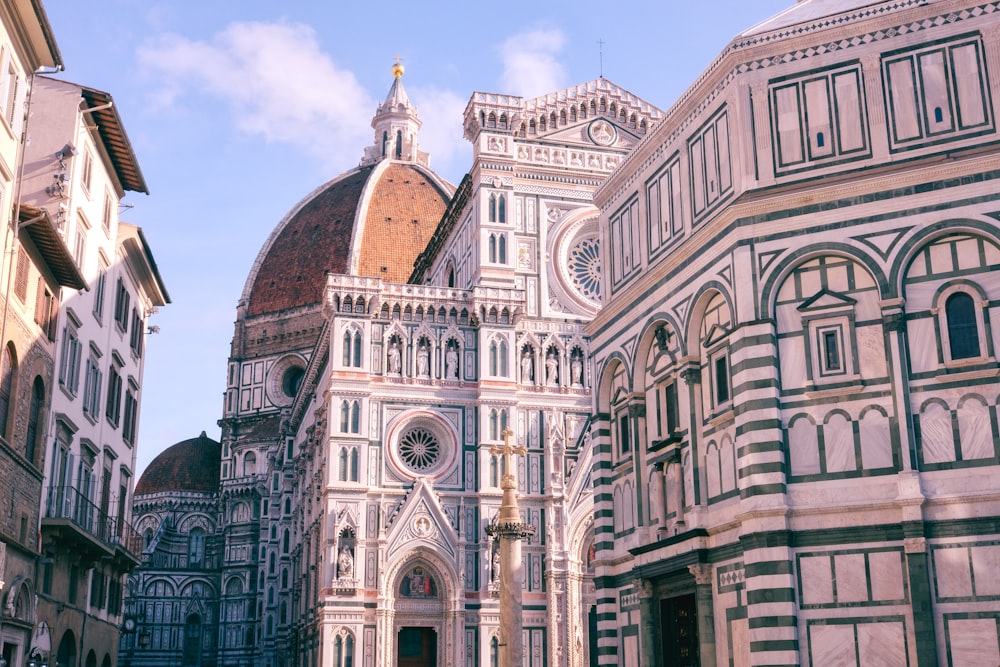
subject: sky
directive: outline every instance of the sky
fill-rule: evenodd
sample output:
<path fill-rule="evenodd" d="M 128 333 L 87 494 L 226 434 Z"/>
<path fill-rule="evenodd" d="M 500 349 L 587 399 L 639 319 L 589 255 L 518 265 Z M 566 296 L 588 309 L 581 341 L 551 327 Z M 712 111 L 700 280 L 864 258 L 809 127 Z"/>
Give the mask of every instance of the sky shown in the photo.
<path fill-rule="evenodd" d="M 448 3 L 431 0 L 406 3 L 275 0 L 43 0 L 66 68 L 56 77 L 112 93 L 151 193 L 129 193 L 121 219 L 143 228 L 172 300 L 149 320 L 160 330 L 148 338 L 136 461 L 139 474 L 161 450 L 204 431 L 217 440 L 236 305 L 250 269 L 269 233 L 298 202 L 325 181 L 358 164 L 365 147 L 375 142 L 370 119 L 392 83 L 391 67 L 398 55 L 406 68 L 403 83 L 423 122 L 419 140 L 436 172 L 456 185 L 471 165 L 471 147 L 462 134 L 462 111 L 475 90 L 533 97 L 604 77 L 665 111 L 739 33 L 794 4 L 794 0 L 640 0 L 623 5 L 587 0 L 564 2 Z"/>

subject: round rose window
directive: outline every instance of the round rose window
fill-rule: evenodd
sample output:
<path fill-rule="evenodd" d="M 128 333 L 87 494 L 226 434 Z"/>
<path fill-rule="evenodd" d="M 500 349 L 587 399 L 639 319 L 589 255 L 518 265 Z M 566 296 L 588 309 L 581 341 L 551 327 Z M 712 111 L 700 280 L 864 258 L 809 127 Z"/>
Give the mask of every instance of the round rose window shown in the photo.
<path fill-rule="evenodd" d="M 601 269 L 598 237 L 587 237 L 580 240 L 571 247 L 568 254 L 569 271 L 573 285 L 581 296 L 594 302 L 600 302 L 600 283 Z"/>
<path fill-rule="evenodd" d="M 398 447 L 399 456 L 403 463 L 414 472 L 423 473 L 433 468 L 440 461 L 441 448 L 437 439 L 431 431 L 421 427 L 415 427 L 404 434 L 400 439 Z"/>

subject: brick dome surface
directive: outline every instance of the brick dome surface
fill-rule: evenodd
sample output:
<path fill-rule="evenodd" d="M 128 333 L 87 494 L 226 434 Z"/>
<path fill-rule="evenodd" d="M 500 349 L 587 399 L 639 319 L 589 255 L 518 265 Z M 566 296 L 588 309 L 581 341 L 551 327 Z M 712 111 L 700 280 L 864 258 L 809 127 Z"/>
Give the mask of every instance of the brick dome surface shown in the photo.
<path fill-rule="evenodd" d="M 411 164 L 393 162 L 357 168 L 335 179 L 311 195 L 272 233 L 251 274 L 246 315 L 253 317 L 321 303 L 327 273 L 360 275 L 404 283 L 412 271 L 414 260 L 424 248 L 445 211 L 450 195 L 431 174 Z M 356 244 L 356 270 L 351 270 L 352 248 Z M 363 232 L 357 233 L 359 215 L 365 215 Z"/>
<path fill-rule="evenodd" d="M 170 491 L 201 493 L 214 493 L 218 491 L 220 483 L 220 465 L 221 445 L 202 432 L 201 436 L 180 442 L 163 451 L 149 464 L 136 485 L 134 494 L 138 496 Z"/>

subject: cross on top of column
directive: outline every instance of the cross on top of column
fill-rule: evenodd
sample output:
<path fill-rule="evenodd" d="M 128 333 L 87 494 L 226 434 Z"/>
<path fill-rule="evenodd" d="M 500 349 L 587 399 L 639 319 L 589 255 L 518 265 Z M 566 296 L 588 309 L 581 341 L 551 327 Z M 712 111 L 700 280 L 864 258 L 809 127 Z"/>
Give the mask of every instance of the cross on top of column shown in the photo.
<path fill-rule="evenodd" d="M 491 447 L 490 452 L 493 456 L 503 456 L 504 474 L 501 483 L 501 488 L 506 489 L 509 482 L 511 488 L 516 488 L 516 481 L 514 475 L 514 467 L 512 459 L 512 455 L 526 455 L 527 451 L 526 447 L 516 445 L 511 443 L 514 433 L 509 427 L 503 430 L 501 434 L 505 443 L 501 446 L 495 445 Z"/>

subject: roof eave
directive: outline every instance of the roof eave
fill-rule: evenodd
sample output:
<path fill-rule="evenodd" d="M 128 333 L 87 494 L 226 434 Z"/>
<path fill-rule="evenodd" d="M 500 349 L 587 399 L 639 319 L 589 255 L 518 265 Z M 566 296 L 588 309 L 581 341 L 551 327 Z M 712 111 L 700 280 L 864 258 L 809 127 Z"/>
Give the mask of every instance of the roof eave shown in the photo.
<path fill-rule="evenodd" d="M 150 194 L 136 156 L 112 97 L 109 93 L 80 85 L 81 94 L 87 105 L 87 109 L 91 109 L 100 137 L 122 186 L 126 190 Z"/>
<path fill-rule="evenodd" d="M 29 237 L 60 286 L 81 290 L 87 288 L 87 284 L 57 229 L 44 209 L 21 204 L 19 208 L 18 230 Z"/>
<path fill-rule="evenodd" d="M 143 283 L 143 287 L 153 305 L 158 307 L 171 303 L 171 299 L 168 293 L 149 245 L 140 227 L 126 223 L 119 223 L 120 235 L 122 245 L 131 264 L 136 271 Z"/>

